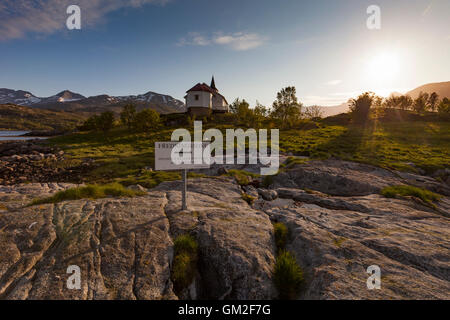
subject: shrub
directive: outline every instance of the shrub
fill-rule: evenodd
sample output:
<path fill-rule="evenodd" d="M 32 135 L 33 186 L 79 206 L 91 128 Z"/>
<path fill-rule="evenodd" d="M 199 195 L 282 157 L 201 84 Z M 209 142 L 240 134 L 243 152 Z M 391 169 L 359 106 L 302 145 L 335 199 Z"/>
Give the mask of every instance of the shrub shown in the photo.
<path fill-rule="evenodd" d="M 40 199 L 36 199 L 31 202 L 30 206 L 35 205 L 50 203 L 58 203 L 63 201 L 85 199 L 93 199 L 104 198 L 109 196 L 120 197 L 132 197 L 145 194 L 143 192 L 139 192 L 127 189 L 122 185 L 118 183 L 113 183 L 106 185 L 101 186 L 99 185 L 90 185 L 82 187 L 73 188 L 58 192 L 52 196 L 47 198 Z"/>
<path fill-rule="evenodd" d="M 412 186 L 406 185 L 399 185 L 397 186 L 392 186 L 384 188 L 381 192 L 382 195 L 389 198 L 395 198 L 398 196 L 412 196 L 420 199 L 429 204 L 434 206 L 433 201 L 439 201 L 441 198 L 441 196 L 428 190 Z"/>
<path fill-rule="evenodd" d="M 294 257 L 289 251 L 283 251 L 278 255 L 274 270 L 274 283 L 278 290 L 280 299 L 295 299 L 299 292 L 304 281 L 303 272 L 299 265 L 297 263 Z"/>
<path fill-rule="evenodd" d="M 122 111 L 120 114 L 120 118 L 123 125 L 127 126 L 128 129 L 131 129 L 136 116 L 136 107 L 132 104 L 128 104 L 124 106 Z"/>
<path fill-rule="evenodd" d="M 243 194 L 242 195 L 242 199 L 248 203 L 250 205 L 252 205 L 256 199 L 256 198 L 246 193 L 245 193 Z"/>
<path fill-rule="evenodd" d="M 196 241 L 192 236 L 188 235 L 180 235 L 175 239 L 174 244 L 174 248 L 175 254 L 171 276 L 174 286 L 175 291 L 178 295 L 184 289 L 188 287 L 192 282 L 195 276 L 198 254 L 198 245 Z"/>
<path fill-rule="evenodd" d="M 235 178 L 238 184 L 242 186 L 245 186 L 250 184 L 251 182 L 250 178 L 256 178 L 260 175 L 249 172 L 241 170 L 231 169 L 233 170 L 229 170 L 227 175 Z"/>
<path fill-rule="evenodd" d="M 80 132 L 81 131 L 90 131 L 97 130 L 97 125 L 99 116 L 98 115 L 94 115 L 90 117 L 79 127 Z"/>
<path fill-rule="evenodd" d="M 274 229 L 275 243 L 278 251 L 285 249 L 286 244 L 288 236 L 288 228 L 282 223 L 274 223 L 273 228 L 274 226 Z"/>
<path fill-rule="evenodd" d="M 191 255 L 196 254 L 198 249 L 198 245 L 195 239 L 190 235 L 180 235 L 175 239 L 174 243 L 174 247 L 175 253 L 181 253 L 183 252 Z"/>
<path fill-rule="evenodd" d="M 109 111 L 105 112 L 103 112 L 97 119 L 97 130 L 105 132 L 105 133 L 112 129 L 114 125 L 115 117 L 113 112 Z"/>
<path fill-rule="evenodd" d="M 352 113 L 352 118 L 355 123 L 364 124 L 368 120 L 371 107 L 374 102 L 376 98 L 373 93 L 367 92 L 354 99 L 350 100 L 350 109 Z"/>
<path fill-rule="evenodd" d="M 150 109 L 146 109 L 136 114 L 135 118 L 133 122 L 133 127 L 136 131 L 141 132 L 148 132 L 154 130 L 159 127 L 161 121 L 160 118 L 159 113 L 154 110 Z"/>
<path fill-rule="evenodd" d="M 265 188 L 271 187 L 269 186 L 273 184 L 273 182 L 275 175 L 266 175 L 268 176 L 264 176 L 262 183 L 262 186 Z"/>

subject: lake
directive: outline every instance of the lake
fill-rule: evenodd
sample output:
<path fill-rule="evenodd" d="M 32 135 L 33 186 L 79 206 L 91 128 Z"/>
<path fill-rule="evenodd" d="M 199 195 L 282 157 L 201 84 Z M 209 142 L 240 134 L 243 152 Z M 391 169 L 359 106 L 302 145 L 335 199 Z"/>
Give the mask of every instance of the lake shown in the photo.
<path fill-rule="evenodd" d="M 32 137 L 24 137 L 20 136 L 23 135 L 29 132 L 30 131 L 1 131 L 0 129 L 0 141 L 19 141 L 35 139 L 44 139 L 46 138 Z"/>

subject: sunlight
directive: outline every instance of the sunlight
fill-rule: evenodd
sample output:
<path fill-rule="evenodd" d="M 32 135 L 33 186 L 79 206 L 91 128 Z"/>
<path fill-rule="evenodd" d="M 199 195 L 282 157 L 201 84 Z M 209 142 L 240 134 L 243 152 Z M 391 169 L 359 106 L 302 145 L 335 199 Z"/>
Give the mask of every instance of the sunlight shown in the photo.
<path fill-rule="evenodd" d="M 383 81 L 383 82 L 392 80 L 396 75 L 399 69 L 400 62 L 399 58 L 396 54 L 389 52 L 384 52 L 373 57 L 368 63 L 367 67 L 368 71 L 368 75 L 371 80 L 378 82 Z"/>

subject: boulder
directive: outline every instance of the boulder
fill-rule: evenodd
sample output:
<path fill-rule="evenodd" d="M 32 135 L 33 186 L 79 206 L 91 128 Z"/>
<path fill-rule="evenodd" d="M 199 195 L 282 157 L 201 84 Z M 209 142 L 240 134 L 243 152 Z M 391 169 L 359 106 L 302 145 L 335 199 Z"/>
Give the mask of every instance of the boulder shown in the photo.
<path fill-rule="evenodd" d="M 258 194 L 261 195 L 261 196 L 264 200 L 271 201 L 275 200 L 278 196 L 277 191 L 273 190 L 271 190 L 259 188 L 260 189 L 257 189 Z"/>

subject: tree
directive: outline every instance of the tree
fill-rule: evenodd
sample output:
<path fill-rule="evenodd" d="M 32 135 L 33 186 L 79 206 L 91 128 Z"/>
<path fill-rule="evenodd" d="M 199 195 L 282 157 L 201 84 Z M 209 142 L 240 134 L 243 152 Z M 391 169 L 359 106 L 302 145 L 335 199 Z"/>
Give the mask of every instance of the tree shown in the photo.
<path fill-rule="evenodd" d="M 282 126 L 287 126 L 291 127 L 300 119 L 301 115 L 302 104 L 298 102 L 296 95 L 296 88 L 292 86 L 284 88 L 279 92 L 277 94 L 277 100 L 273 103 L 271 116 L 275 119 L 279 120 Z"/>
<path fill-rule="evenodd" d="M 97 130 L 100 130 L 106 133 L 107 132 L 113 128 L 115 119 L 114 113 L 110 111 L 105 111 L 107 112 L 103 112 L 97 119 Z"/>
<path fill-rule="evenodd" d="M 413 99 L 408 95 L 403 95 L 399 97 L 400 99 L 400 109 L 403 110 L 408 110 L 412 107 L 413 103 Z"/>
<path fill-rule="evenodd" d="M 323 117 L 324 113 L 321 107 L 316 105 L 312 105 L 314 106 L 307 107 L 304 113 L 305 117 L 309 119 L 319 119 Z"/>
<path fill-rule="evenodd" d="M 428 107 L 428 101 L 429 95 L 426 93 L 421 92 L 418 97 L 414 100 L 413 106 L 413 110 L 418 113 L 422 113 L 426 111 Z"/>
<path fill-rule="evenodd" d="M 445 97 L 440 103 L 438 106 L 438 112 L 440 115 L 449 116 L 450 114 L 450 101 L 449 99 Z"/>
<path fill-rule="evenodd" d="M 158 127 L 160 124 L 160 118 L 159 113 L 152 109 L 145 109 L 138 113 L 137 113 L 133 122 L 133 127 L 136 131 L 141 132 L 147 132 Z"/>
<path fill-rule="evenodd" d="M 261 104 L 257 101 L 256 104 L 255 108 L 253 109 L 254 117 L 254 126 L 259 127 L 261 124 L 266 118 L 268 114 L 268 108 Z"/>
<path fill-rule="evenodd" d="M 128 129 L 131 129 L 136 115 L 136 107 L 132 104 L 128 104 L 124 106 L 122 112 L 120 113 L 120 117 L 122 124 L 128 127 Z"/>
<path fill-rule="evenodd" d="M 229 109 L 231 113 L 237 114 L 239 107 L 239 106 L 242 102 L 242 101 L 246 101 L 244 100 L 241 101 L 238 97 L 233 101 L 233 103 L 229 105 Z"/>
<path fill-rule="evenodd" d="M 88 131 L 97 130 L 99 116 L 98 115 L 94 115 L 85 120 L 83 124 L 84 125 L 81 125 L 79 129 L 82 131 Z"/>
<path fill-rule="evenodd" d="M 408 110 L 411 106 L 413 103 L 413 101 L 410 96 L 406 95 L 402 95 L 398 96 L 391 96 L 384 101 L 383 106 L 383 107 L 388 108 L 395 108 L 403 110 Z"/>
<path fill-rule="evenodd" d="M 438 94 L 435 92 L 432 92 L 428 98 L 428 105 L 431 111 L 435 112 L 438 106 L 438 102 L 439 98 Z"/>
<path fill-rule="evenodd" d="M 383 107 L 386 108 L 390 109 L 391 108 L 399 108 L 401 104 L 401 100 L 400 96 L 394 96 L 392 95 L 386 99 L 383 104 Z"/>
<path fill-rule="evenodd" d="M 368 119 L 371 107 L 374 102 L 377 98 L 373 92 L 365 92 L 356 98 L 349 101 L 351 113 L 352 113 L 352 117 L 355 123 L 359 123 L 361 124 L 365 123 Z"/>

